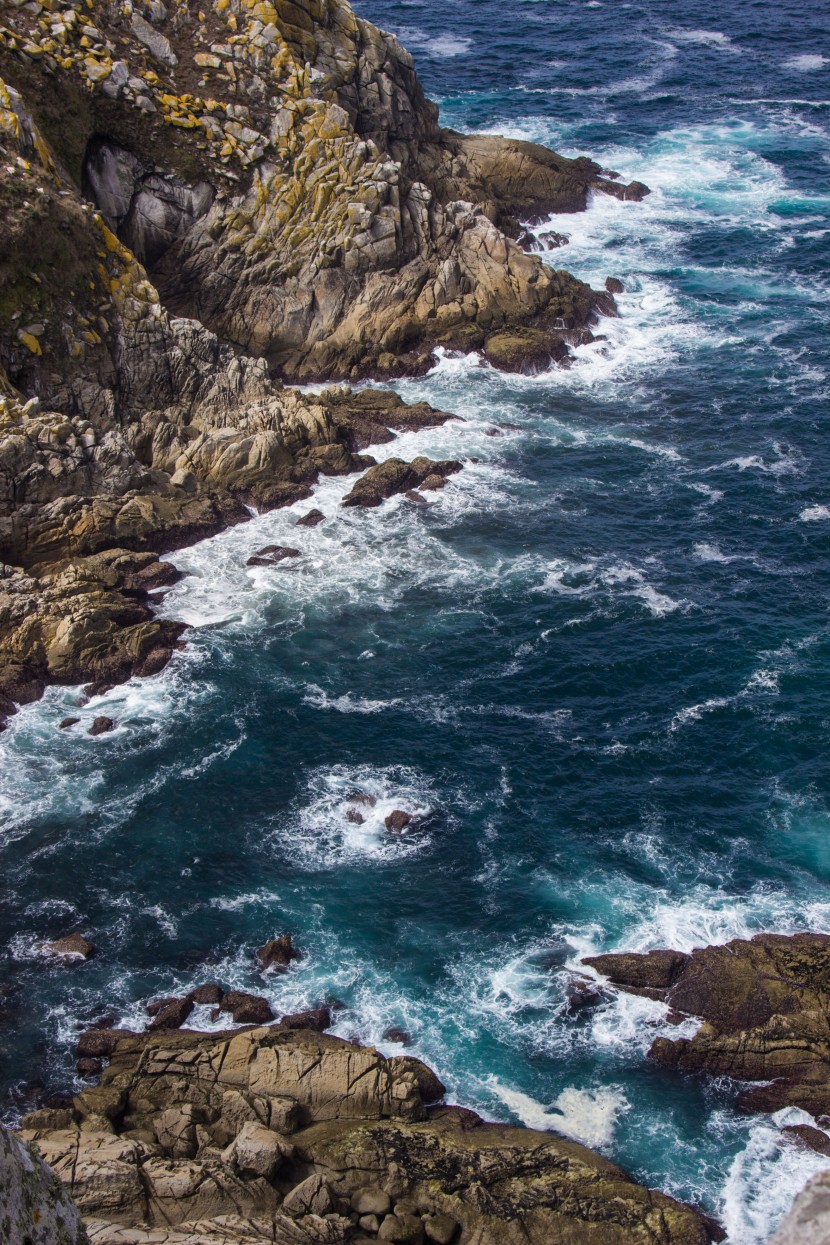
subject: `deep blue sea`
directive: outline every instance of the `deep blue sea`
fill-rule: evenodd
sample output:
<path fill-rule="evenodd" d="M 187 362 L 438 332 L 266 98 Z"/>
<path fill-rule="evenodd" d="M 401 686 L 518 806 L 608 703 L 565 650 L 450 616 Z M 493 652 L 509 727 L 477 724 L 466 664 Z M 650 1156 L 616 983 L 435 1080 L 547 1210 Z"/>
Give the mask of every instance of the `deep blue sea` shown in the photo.
<path fill-rule="evenodd" d="M 609 273 L 625 281 L 618 319 L 602 322 L 607 340 L 579 349 L 575 366 L 531 379 L 499 375 L 475 357 L 445 357 L 428 377 L 396 386 L 465 418 L 379 448 L 376 456 L 428 454 L 475 460 L 423 509 L 400 498 L 373 512 L 338 509 L 351 480 L 324 480 L 314 500 L 329 520 L 314 530 L 292 527 L 309 503 L 264 516 L 173 557 L 188 575 L 166 598 L 163 613 L 193 623 L 188 646 L 159 677 L 122 686 L 78 708 L 78 689 L 59 689 L 19 714 L 0 742 L 0 980 L 18 988 L 2 1015 L 3 1086 L 71 1083 L 73 1035 L 103 1010 L 139 1024 L 145 999 L 213 978 L 266 993 L 281 1011 L 340 997 L 337 1032 L 395 1051 L 381 1036 L 388 1025 L 403 1027 L 458 1100 L 492 1117 L 558 1129 L 602 1150 L 647 1183 L 704 1206 L 726 1223 L 732 1245 L 761 1245 L 809 1173 L 830 1163 L 780 1140 L 779 1125 L 804 1116 L 746 1117 L 734 1112 L 735 1086 L 659 1073 L 644 1055 L 665 1024 L 662 1005 L 620 996 L 593 1010 L 569 1011 L 566 986 L 582 955 L 601 949 L 689 948 L 759 931 L 830 930 L 830 351 L 830 7 L 767 0 L 607 3 L 591 0 L 362 0 L 358 12 L 401 36 L 448 125 L 539 140 L 569 155 L 585 153 L 654 190 L 640 205 L 597 196 L 587 212 L 551 222 L 571 242 L 549 258 L 599 287 Z M 96 939 L 100 957 L 73 971 L 45 966 L 34 944 L 79 926 Z M 287 929 L 307 954 L 284 978 L 264 979 L 251 966 L 254 946 Z M 292 571 L 246 568 L 247 556 L 272 540 L 303 549 Z M 56 729 L 66 712 L 116 717 L 118 730 L 101 738 Z M 396 806 L 425 816 L 419 832 L 390 838 L 382 818 Z M 347 797 L 361 790 L 379 800 L 362 827 L 346 821 Z"/>

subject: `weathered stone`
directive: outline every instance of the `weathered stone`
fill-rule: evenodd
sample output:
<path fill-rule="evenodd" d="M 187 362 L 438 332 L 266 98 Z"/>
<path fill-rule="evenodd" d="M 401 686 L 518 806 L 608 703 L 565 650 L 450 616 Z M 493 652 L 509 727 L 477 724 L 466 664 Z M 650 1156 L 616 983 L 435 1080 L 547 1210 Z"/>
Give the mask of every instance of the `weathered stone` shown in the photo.
<path fill-rule="evenodd" d="M 4 1240 L 12 1245 L 90 1245 L 78 1211 L 55 1174 L 34 1151 L 5 1129 L 0 1128 L 0 1222 Z"/>
<path fill-rule="evenodd" d="M 299 954 L 293 945 L 291 934 L 284 934 L 275 939 L 271 939 L 256 950 L 256 959 L 260 967 L 264 969 L 275 969 L 280 972 L 288 968 L 291 962 L 299 958 Z"/>
<path fill-rule="evenodd" d="M 817 1116 L 830 1113 L 830 936 L 815 934 L 780 935 L 760 934 L 751 939 L 696 950 L 689 956 L 670 951 L 592 957 L 587 962 L 623 988 L 665 999 L 675 1012 L 704 1021 L 693 1038 L 656 1038 L 649 1056 L 664 1066 L 764 1083 L 742 1093 L 738 1104 L 748 1111 L 773 1111 L 789 1105 L 799 1106 Z"/>
<path fill-rule="evenodd" d="M 148 1027 L 151 1030 L 176 1029 L 182 1026 L 193 1010 L 194 1002 L 190 996 L 168 1000 L 158 1009 Z"/>
<path fill-rule="evenodd" d="M 242 1024 L 264 1024 L 275 1018 L 269 1002 L 265 998 L 240 991 L 231 991 L 224 994 L 219 1006 L 221 1011 L 230 1012 L 235 1023 Z"/>
<path fill-rule="evenodd" d="M 315 527 L 325 520 L 325 516 L 321 510 L 313 509 L 296 521 L 296 526 L 301 527 Z"/>
<path fill-rule="evenodd" d="M 547 370 L 555 363 L 562 362 L 568 355 L 567 347 L 562 337 L 548 331 L 528 328 L 516 328 L 495 333 L 488 336 L 485 342 L 485 356 L 492 365 L 504 371 L 533 375 Z"/>
<path fill-rule="evenodd" d="M 451 1245 L 458 1233 L 458 1224 L 450 1215 L 438 1213 L 425 1216 L 423 1223 L 426 1239 L 439 1245 Z"/>
<path fill-rule="evenodd" d="M 96 736 L 110 732 L 115 728 L 115 723 L 112 719 L 105 715 L 99 715 L 94 720 L 88 732 L 89 735 Z"/>
<path fill-rule="evenodd" d="M 357 1189 L 352 1195 L 350 1203 L 353 1211 L 359 1215 L 372 1215 L 382 1218 L 392 1210 L 392 1200 L 387 1192 L 377 1187 L 369 1186 Z"/>
<path fill-rule="evenodd" d="M 334 1211 L 337 1207 L 324 1174 L 317 1173 L 308 1177 L 286 1194 L 282 1206 L 284 1213 L 297 1218 L 309 1215 L 323 1216 Z"/>
<path fill-rule="evenodd" d="M 332 1026 L 331 1014 L 328 1006 L 323 1006 L 297 1013 L 283 1015 L 279 1022 L 281 1027 L 291 1029 L 309 1029 L 318 1032 L 323 1032 Z"/>
<path fill-rule="evenodd" d="M 411 823 L 413 819 L 412 814 L 402 810 L 393 810 L 384 820 L 385 827 L 390 833 L 401 834 Z"/>
<path fill-rule="evenodd" d="M 291 1150 L 280 1139 L 276 1133 L 258 1123 L 247 1122 L 242 1125 L 236 1138 L 223 1157 L 226 1162 L 231 1162 L 240 1175 L 263 1178 L 270 1181 L 281 1166 L 287 1152 L 290 1156 Z"/>
<path fill-rule="evenodd" d="M 783 1126 L 780 1133 L 798 1144 L 817 1153 L 830 1157 L 830 1137 L 826 1132 L 807 1124 L 798 1124 Z"/>
<path fill-rule="evenodd" d="M 52 941 L 47 941 L 39 944 L 39 952 L 46 956 L 63 960 L 68 963 L 91 959 L 96 953 L 95 945 L 77 930 L 71 934 Z"/>

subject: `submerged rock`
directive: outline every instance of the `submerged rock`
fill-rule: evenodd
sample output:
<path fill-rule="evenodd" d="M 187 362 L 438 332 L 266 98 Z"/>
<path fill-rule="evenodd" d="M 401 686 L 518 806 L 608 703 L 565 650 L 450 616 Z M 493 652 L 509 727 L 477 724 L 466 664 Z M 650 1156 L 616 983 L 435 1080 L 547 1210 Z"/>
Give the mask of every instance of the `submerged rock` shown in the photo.
<path fill-rule="evenodd" d="M 88 732 L 89 735 L 96 736 L 110 732 L 115 729 L 115 721 L 106 715 L 99 715 L 94 720 Z"/>

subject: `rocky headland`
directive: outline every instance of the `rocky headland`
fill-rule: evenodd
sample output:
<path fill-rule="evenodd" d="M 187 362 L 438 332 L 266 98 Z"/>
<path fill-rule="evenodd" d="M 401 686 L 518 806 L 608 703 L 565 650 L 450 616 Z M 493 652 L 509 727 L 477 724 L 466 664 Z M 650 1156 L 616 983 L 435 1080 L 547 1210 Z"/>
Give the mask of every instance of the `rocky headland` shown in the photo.
<path fill-rule="evenodd" d="M 57 1174 L 79 1209 L 92 1245 L 226 1245 L 399 1242 L 415 1245 L 552 1245 L 701 1245 L 720 1237 L 715 1226 L 691 1208 L 635 1183 L 623 1170 L 589 1149 L 553 1134 L 485 1122 L 472 1111 L 442 1103 L 444 1088 L 431 1069 L 409 1055 L 386 1058 L 376 1050 L 293 1025 L 301 1018 L 287 1018 L 276 1024 L 217 1033 L 97 1031 L 84 1036 L 81 1046 L 109 1059 L 100 1084 L 23 1118 L 19 1140 L 35 1148 Z"/>
<path fill-rule="evenodd" d="M 566 360 L 571 345 L 588 339 L 597 314 L 614 314 L 614 298 L 539 260 L 525 226 L 554 212 L 584 209 L 590 190 L 636 200 L 648 191 L 640 184 L 625 185 L 587 158 L 569 160 L 533 144 L 445 131 L 398 40 L 357 18 L 345 0 L 219 0 L 206 4 L 86 0 L 10 0 L 0 13 L 0 287 L 0 718 L 38 697 L 48 682 L 105 684 L 158 671 L 181 642 L 182 626 L 154 617 L 153 602 L 176 575 L 158 555 L 310 493 L 318 474 L 347 474 L 373 464 L 360 450 L 393 434 L 448 417 L 385 392 L 330 390 L 313 397 L 285 387 L 288 381 L 345 381 L 423 372 L 437 348 L 480 350 L 494 366 L 531 371 Z"/>
<path fill-rule="evenodd" d="M 793 935 L 760 934 L 752 938 L 694 950 L 691 955 L 671 950 L 598 955 L 584 961 L 620 989 L 668 1003 L 673 1020 L 698 1019 L 702 1022 L 692 1038 L 655 1038 L 648 1055 L 656 1064 L 679 1071 L 731 1078 L 742 1086 L 737 1101 L 742 1110 L 773 1112 L 788 1106 L 800 1107 L 823 1124 L 830 1123 L 830 935 L 805 933 Z M 802 1126 L 802 1139 L 825 1154 L 830 1147 L 825 1133 Z"/>

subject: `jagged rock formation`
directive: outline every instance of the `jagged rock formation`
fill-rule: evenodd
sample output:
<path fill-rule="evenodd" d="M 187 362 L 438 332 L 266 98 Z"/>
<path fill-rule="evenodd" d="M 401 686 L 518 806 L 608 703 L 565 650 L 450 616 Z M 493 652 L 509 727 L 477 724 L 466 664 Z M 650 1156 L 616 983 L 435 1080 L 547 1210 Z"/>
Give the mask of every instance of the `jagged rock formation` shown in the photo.
<path fill-rule="evenodd" d="M 0 1240 L 11 1245 L 90 1245 L 77 1209 L 57 1178 L 36 1153 L 12 1134 L 0 1127 Z"/>
<path fill-rule="evenodd" d="M 24 1118 L 21 1136 L 34 1141 L 77 1201 L 95 1245 L 277 1243 L 281 1245 L 385 1241 L 471 1245 L 549 1245 L 553 1241 L 597 1245 L 706 1245 L 713 1227 L 689 1207 L 638 1185 L 610 1162 L 579 1145 L 547 1133 L 483 1123 L 472 1111 L 429 1104 L 443 1096 L 443 1087 L 431 1071 L 411 1056 L 385 1058 L 376 1051 L 314 1032 L 270 1027 L 223 1033 L 110 1034 L 103 1044 L 112 1056 L 99 1087 L 86 1089 L 69 1109 L 37 1111 Z"/>
<path fill-rule="evenodd" d="M 695 950 L 689 955 L 672 951 L 600 955 L 584 960 L 622 989 L 666 1001 L 675 1012 L 703 1019 L 693 1038 L 656 1038 L 649 1056 L 663 1066 L 729 1076 L 741 1081 L 765 1082 L 741 1093 L 739 1104 L 748 1111 L 774 1111 L 786 1106 L 798 1106 L 818 1117 L 830 1115 L 830 936 L 817 934 L 780 935 L 760 934 L 749 940 L 735 940 L 727 944 Z"/>
<path fill-rule="evenodd" d="M 614 312 L 613 298 L 543 264 L 515 242 L 521 221 L 584 206 L 589 188 L 637 199 L 646 187 L 622 186 L 587 159 L 567 160 L 531 144 L 444 132 L 419 85 L 410 58 L 393 37 L 358 19 L 344 0 L 215 0 L 205 5 L 157 0 L 8 0 L 0 21 L 0 422 L 0 715 L 38 696 L 47 681 L 106 683 L 160 669 L 180 640 L 181 628 L 154 619 L 150 591 L 167 583 L 171 570 L 151 557 L 248 518 L 247 505 L 266 509 L 307 495 L 318 473 L 346 473 L 368 464 L 356 451 L 392 428 L 439 421 L 444 414 L 336 392 L 317 399 L 283 388 L 276 376 L 339 378 L 424 370 L 435 346 L 490 347 L 489 357 L 521 368 L 565 356 L 568 342 L 584 340 L 596 311 Z"/>

